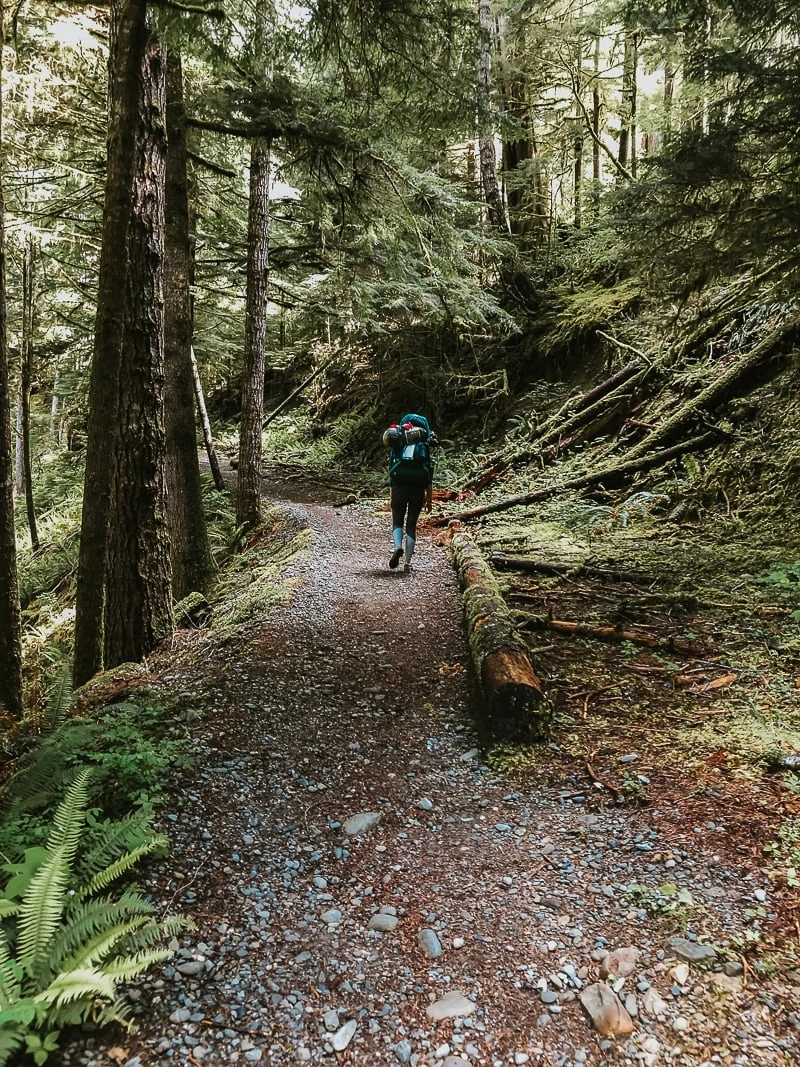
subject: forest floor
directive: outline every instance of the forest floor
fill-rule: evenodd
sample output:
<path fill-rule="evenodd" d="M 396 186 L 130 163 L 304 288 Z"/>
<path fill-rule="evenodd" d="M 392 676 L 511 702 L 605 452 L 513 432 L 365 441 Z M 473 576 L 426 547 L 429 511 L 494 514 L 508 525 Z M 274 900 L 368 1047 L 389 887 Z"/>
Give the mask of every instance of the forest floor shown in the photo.
<path fill-rule="evenodd" d="M 791 611 L 738 573 L 709 593 L 692 575 L 703 551 L 724 570 L 724 551 L 659 532 L 620 532 L 617 547 L 647 546 L 653 569 L 644 583 L 532 574 L 513 579 L 509 601 L 540 619 L 531 635 L 532 658 L 556 710 L 553 740 L 539 749 L 487 748 L 476 735 L 476 700 L 456 578 L 435 530 L 422 533 L 412 574 L 388 570 L 389 517 L 376 500 L 345 504 L 274 479 L 266 488 L 281 507 L 263 542 L 287 548 L 283 595 L 270 612 L 235 627 L 183 631 L 125 683 L 177 694 L 196 715 L 197 763 L 175 787 L 160 827 L 171 839 L 170 857 L 152 873 L 151 893 L 166 909 L 190 913 L 198 927 L 176 944 L 176 956 L 132 987 L 138 1033 L 78 1034 L 64 1050 L 64 1066 L 201 1064 L 508 1065 L 794 1064 L 800 1060 L 798 898 L 793 867 L 800 844 L 800 795 L 771 764 L 797 735 L 798 649 L 786 640 Z M 576 560 L 586 549 L 570 531 L 526 520 L 524 528 L 477 531 L 485 546 Z M 546 623 L 555 617 L 626 631 L 610 641 L 553 632 Z"/>

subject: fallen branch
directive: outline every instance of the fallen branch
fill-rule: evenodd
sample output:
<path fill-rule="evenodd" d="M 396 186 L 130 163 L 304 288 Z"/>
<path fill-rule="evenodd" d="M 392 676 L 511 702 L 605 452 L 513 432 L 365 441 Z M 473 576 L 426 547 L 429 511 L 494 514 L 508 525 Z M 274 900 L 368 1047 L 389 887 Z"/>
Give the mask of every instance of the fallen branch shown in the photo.
<path fill-rule="evenodd" d="M 674 636 L 660 638 L 656 635 L 641 631 L 623 629 L 619 626 L 589 624 L 575 621 L 553 619 L 547 616 L 540 616 L 524 613 L 517 613 L 521 615 L 520 627 L 524 629 L 547 630 L 571 636 L 587 637 L 607 642 L 616 643 L 627 641 L 646 647 L 675 652 L 684 655 L 696 655 L 702 649 L 696 641 Z"/>
<path fill-rule="evenodd" d="M 266 416 L 262 422 L 262 429 L 266 428 L 277 416 L 281 412 L 310 384 L 329 366 L 332 361 L 330 358 L 317 368 L 305 379 L 274 409 Z"/>
<path fill-rule="evenodd" d="M 428 521 L 431 525 L 440 526 L 452 521 L 466 522 L 490 514 L 520 506 L 525 506 L 547 499 L 564 491 L 586 488 L 604 483 L 623 481 L 628 475 L 659 466 L 687 452 L 698 451 L 708 446 L 718 438 L 716 432 L 708 432 L 671 447 L 630 460 L 625 460 L 618 464 L 598 471 L 577 476 L 560 483 L 503 499 L 499 501 L 453 514 L 432 516 Z"/>
<path fill-rule="evenodd" d="M 525 642 L 517 631 L 511 614 L 492 570 L 472 538 L 465 530 L 453 529 L 449 540 L 461 585 L 472 661 L 484 696 L 485 731 L 495 738 L 526 743 L 543 741 L 550 735 L 553 709 L 544 697 L 540 681 L 531 666 Z"/>
<path fill-rule="evenodd" d="M 619 801 L 624 799 L 624 791 L 599 778 L 594 771 L 590 763 L 586 761 L 585 766 L 588 775 L 593 783 L 605 789 L 611 793 L 615 800 Z"/>
<path fill-rule="evenodd" d="M 800 315 L 796 315 L 766 336 L 745 356 L 727 370 L 715 376 L 712 382 L 695 397 L 683 405 L 657 429 L 647 437 L 629 450 L 628 455 L 631 459 L 637 458 L 656 446 L 660 447 L 672 441 L 684 428 L 704 411 L 712 410 L 729 397 L 736 387 L 740 386 L 749 375 L 759 370 L 769 361 L 784 342 L 794 345 L 800 332 Z"/>
<path fill-rule="evenodd" d="M 605 380 L 586 392 L 571 395 L 557 411 L 535 427 L 528 435 L 529 441 L 536 442 L 535 447 L 528 445 L 509 454 L 494 453 L 471 479 L 460 487 L 460 493 L 477 492 L 496 477 L 515 465 L 539 453 L 541 445 L 558 438 L 592 417 L 595 411 L 601 412 L 603 405 L 597 403 L 614 393 L 622 386 L 643 375 L 648 368 L 642 368 L 641 361 L 637 360 L 629 363 Z M 562 424 L 561 417 L 569 413 L 569 417 Z"/>
<path fill-rule="evenodd" d="M 549 563 L 525 557 L 510 556 L 500 552 L 494 552 L 489 557 L 491 564 L 497 569 L 510 570 L 564 576 L 572 578 L 582 577 L 595 578 L 617 582 L 628 582 L 634 584 L 652 581 L 654 579 L 632 572 L 619 569 L 605 569 L 582 563 L 577 565 Z"/>

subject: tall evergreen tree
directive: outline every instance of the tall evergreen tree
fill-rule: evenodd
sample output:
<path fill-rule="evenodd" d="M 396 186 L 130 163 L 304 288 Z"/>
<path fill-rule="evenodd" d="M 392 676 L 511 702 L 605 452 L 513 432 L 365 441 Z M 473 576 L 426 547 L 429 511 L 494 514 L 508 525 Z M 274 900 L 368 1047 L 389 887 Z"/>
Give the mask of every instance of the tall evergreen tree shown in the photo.
<path fill-rule="evenodd" d="M 193 246 L 190 230 L 186 116 L 181 53 L 176 47 L 167 50 L 166 89 L 167 152 L 165 206 L 164 318 L 165 399 L 167 515 L 171 556 L 173 593 L 176 599 L 205 587 L 213 571 L 213 562 L 203 508 L 201 479 L 198 461 L 192 358 L 192 314 Z"/>
<path fill-rule="evenodd" d="M 86 461 L 76 599 L 74 681 L 79 686 L 104 667 L 104 623 L 107 568 L 107 523 L 111 508 L 113 459 L 119 419 L 119 378 L 125 322 L 126 286 L 120 284 L 120 255 L 126 248 L 132 203 L 136 132 L 142 64 L 148 39 L 145 0 L 120 0 L 119 8 L 113 8 L 113 28 L 109 67 L 109 116 L 105 193 L 94 342 L 88 402 Z"/>
<path fill-rule="evenodd" d="M 13 473 L 14 469 L 11 427 L 11 410 L 6 307 L 5 209 L 3 193 L 3 175 L 0 169 L 0 702 L 15 718 L 22 714 L 22 681 L 21 626 L 18 584 L 13 492 Z M 2 53 L 5 39 L 3 13 L 0 5 L 0 168 L 4 157 L 3 149 L 2 100 L 3 70 Z"/>
<path fill-rule="evenodd" d="M 266 359 L 269 268 L 270 176 L 270 140 L 257 134 L 251 140 L 250 157 L 247 256 L 247 288 L 245 312 L 245 328 L 237 501 L 237 525 L 249 527 L 257 525 L 261 520 L 262 429 Z M 262 80 L 269 81 L 267 67 L 267 34 L 271 20 L 267 0 L 258 0 L 255 13 L 254 54 Z"/>
<path fill-rule="evenodd" d="M 149 39 L 141 66 L 131 213 L 128 229 L 125 325 L 119 375 L 118 412 L 108 544 L 104 627 L 104 661 L 106 668 L 125 661 L 138 661 L 173 629 L 170 558 L 165 499 L 166 438 L 164 428 L 164 257 L 166 142 L 165 48 L 154 38 Z"/>

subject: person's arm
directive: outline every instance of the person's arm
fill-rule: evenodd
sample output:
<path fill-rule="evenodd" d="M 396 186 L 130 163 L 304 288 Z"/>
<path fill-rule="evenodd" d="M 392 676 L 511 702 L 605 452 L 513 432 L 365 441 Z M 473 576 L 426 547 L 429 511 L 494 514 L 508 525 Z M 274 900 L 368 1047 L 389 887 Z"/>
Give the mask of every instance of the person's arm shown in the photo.
<path fill-rule="evenodd" d="M 433 496 L 432 495 L 432 485 L 429 484 L 426 488 L 425 491 L 424 507 L 426 512 L 430 513 L 432 509 Z"/>

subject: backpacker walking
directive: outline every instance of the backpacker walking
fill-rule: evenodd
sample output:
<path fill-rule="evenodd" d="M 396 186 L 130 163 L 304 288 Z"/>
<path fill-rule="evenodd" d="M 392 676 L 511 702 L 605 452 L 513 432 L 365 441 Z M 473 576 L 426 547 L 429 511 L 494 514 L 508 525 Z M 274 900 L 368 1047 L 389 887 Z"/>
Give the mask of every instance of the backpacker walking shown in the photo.
<path fill-rule="evenodd" d="M 426 418 L 421 415 L 410 413 L 403 416 L 400 422 L 389 427 L 382 438 L 389 449 L 389 474 L 393 548 L 388 567 L 395 570 L 404 557 L 404 572 L 411 572 L 417 536 L 417 522 L 423 506 L 427 512 L 431 512 L 434 465 L 430 447 L 437 442 Z"/>

